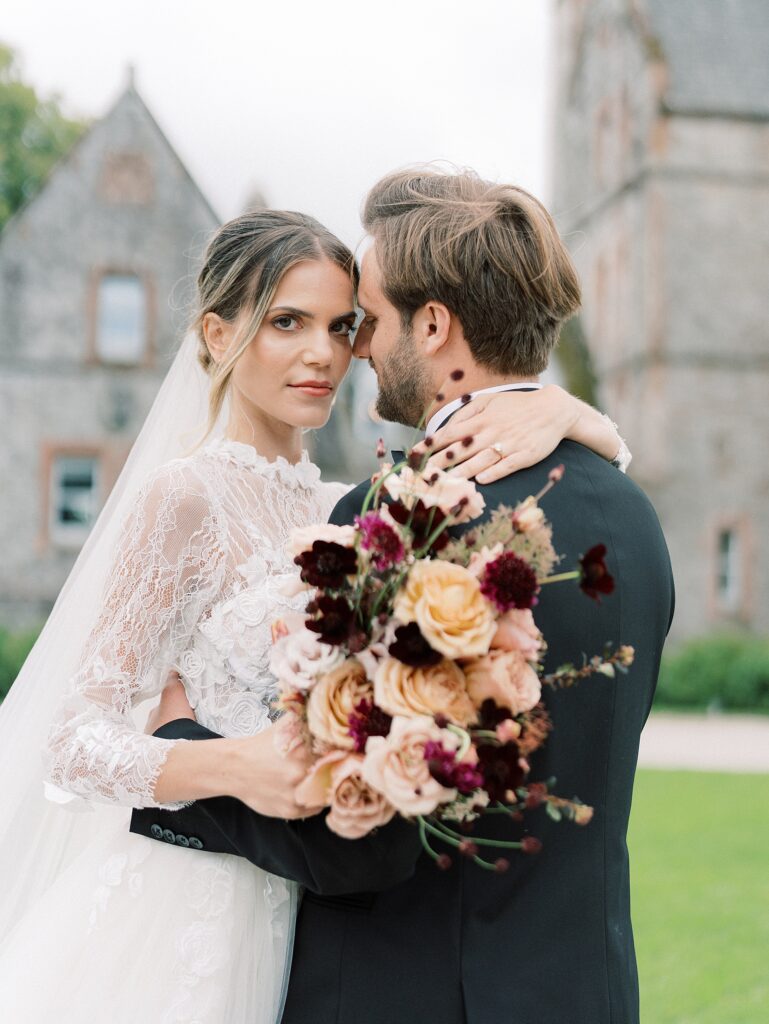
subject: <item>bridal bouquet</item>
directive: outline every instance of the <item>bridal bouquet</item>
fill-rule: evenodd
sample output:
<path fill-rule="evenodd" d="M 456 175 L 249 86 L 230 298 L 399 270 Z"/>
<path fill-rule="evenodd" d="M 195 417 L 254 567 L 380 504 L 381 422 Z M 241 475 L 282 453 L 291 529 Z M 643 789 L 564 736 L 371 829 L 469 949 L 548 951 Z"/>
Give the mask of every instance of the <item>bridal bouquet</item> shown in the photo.
<path fill-rule="evenodd" d="M 514 508 L 499 506 L 486 521 L 460 534 L 450 528 L 474 521 L 484 510 L 484 500 L 473 483 L 425 466 L 415 454 L 398 466 L 383 464 L 373 480 L 361 513 L 352 526 L 317 525 L 293 531 L 290 551 L 311 594 L 306 618 L 275 624 L 271 669 L 279 682 L 279 706 L 309 743 L 317 759 L 297 794 L 298 802 L 329 807 L 327 826 L 344 837 L 359 838 L 397 814 L 416 820 L 424 847 L 442 868 L 452 861 L 433 847 L 440 840 L 487 868 L 505 870 L 508 860 L 481 857 L 481 846 L 536 853 L 541 843 L 533 836 L 509 842 L 468 838 L 468 823 L 486 813 L 507 813 L 519 821 L 524 810 L 544 804 L 550 817 L 587 824 L 593 812 L 587 805 L 555 796 L 547 782 L 530 780 L 529 756 L 545 742 L 551 725 L 541 699 L 542 685 L 566 686 L 595 672 L 610 676 L 632 664 L 632 647 L 608 648 L 579 667 L 564 665 L 548 676 L 541 668 L 546 644 L 533 615 L 542 586 L 573 579 L 590 598 L 611 593 L 614 583 L 605 566 L 605 546 L 594 546 L 571 572 L 552 574 L 558 560 L 540 501 L 563 475 L 563 467 L 552 471 L 543 489 Z"/>

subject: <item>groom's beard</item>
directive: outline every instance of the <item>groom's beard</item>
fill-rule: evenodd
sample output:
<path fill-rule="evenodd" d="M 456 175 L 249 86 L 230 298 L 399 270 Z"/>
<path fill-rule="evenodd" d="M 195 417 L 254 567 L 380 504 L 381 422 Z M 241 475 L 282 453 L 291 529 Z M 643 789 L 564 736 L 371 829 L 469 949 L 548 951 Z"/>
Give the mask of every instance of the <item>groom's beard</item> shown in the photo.
<path fill-rule="evenodd" d="M 412 332 L 410 329 L 401 335 L 393 348 L 378 370 L 378 393 L 376 403 L 376 411 L 383 419 L 413 427 L 420 425 L 430 400 L 430 385 L 424 368 L 419 362 L 414 349 Z"/>

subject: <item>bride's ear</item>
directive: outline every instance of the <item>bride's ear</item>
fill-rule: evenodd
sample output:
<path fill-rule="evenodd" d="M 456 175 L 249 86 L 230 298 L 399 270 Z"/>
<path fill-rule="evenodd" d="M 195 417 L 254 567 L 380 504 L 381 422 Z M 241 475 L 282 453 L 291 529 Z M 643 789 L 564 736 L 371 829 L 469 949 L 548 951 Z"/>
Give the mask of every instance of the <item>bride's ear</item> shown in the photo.
<path fill-rule="evenodd" d="M 217 314 L 209 311 L 202 319 L 202 330 L 206 345 L 213 360 L 217 364 L 221 362 L 229 346 L 231 331 L 231 325 Z"/>

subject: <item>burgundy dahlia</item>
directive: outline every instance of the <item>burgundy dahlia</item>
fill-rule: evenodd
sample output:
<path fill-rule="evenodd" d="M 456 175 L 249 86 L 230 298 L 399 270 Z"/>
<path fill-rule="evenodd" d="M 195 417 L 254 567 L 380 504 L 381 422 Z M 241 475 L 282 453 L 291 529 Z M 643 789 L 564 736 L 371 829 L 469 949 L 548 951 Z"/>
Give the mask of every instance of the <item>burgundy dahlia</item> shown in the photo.
<path fill-rule="evenodd" d="M 399 627 L 395 631 L 395 641 L 387 648 L 390 655 L 403 663 L 413 667 L 421 667 L 438 664 L 442 659 L 442 655 L 434 650 L 423 636 L 416 622 Z"/>
<path fill-rule="evenodd" d="M 513 609 L 526 609 L 534 606 L 539 589 L 535 572 L 523 559 L 511 552 L 505 552 L 486 566 L 481 582 L 481 592 L 503 613 Z"/>
<path fill-rule="evenodd" d="M 306 620 L 306 628 L 319 634 L 319 641 L 332 645 L 341 645 L 359 632 L 356 625 L 354 610 L 345 597 L 332 597 L 328 595 L 321 595 L 308 606 L 319 617 Z"/>
<path fill-rule="evenodd" d="M 349 718 L 349 734 L 354 740 L 356 753 L 363 754 L 365 750 L 367 741 L 370 736 L 387 736 L 390 730 L 392 718 L 371 701 L 364 699 L 355 706 L 354 712 Z"/>
<path fill-rule="evenodd" d="M 317 540 L 313 542 L 311 550 L 303 552 L 295 557 L 294 561 L 301 569 L 301 579 L 312 586 L 333 589 L 337 589 L 343 586 L 347 576 L 354 575 L 357 570 L 357 556 L 354 550 L 332 542 Z"/>
<path fill-rule="evenodd" d="M 478 762 L 477 766 L 483 777 L 483 786 L 492 801 L 505 802 L 508 790 L 515 791 L 521 784 L 524 778 L 524 772 L 519 763 L 520 755 L 518 745 L 511 741 L 503 745 L 481 744 L 477 745 Z"/>
<path fill-rule="evenodd" d="M 376 512 L 369 512 L 364 517 L 355 517 L 355 524 L 361 533 L 361 547 L 365 550 L 373 551 L 373 564 L 378 571 L 385 571 L 403 559 L 405 551 L 401 538 L 395 530 Z"/>
<path fill-rule="evenodd" d="M 580 560 L 581 576 L 579 586 L 585 594 L 600 603 L 600 594 L 608 595 L 614 591 L 615 587 L 614 579 L 608 571 L 605 561 L 607 550 L 605 544 L 599 544 L 590 549 Z"/>

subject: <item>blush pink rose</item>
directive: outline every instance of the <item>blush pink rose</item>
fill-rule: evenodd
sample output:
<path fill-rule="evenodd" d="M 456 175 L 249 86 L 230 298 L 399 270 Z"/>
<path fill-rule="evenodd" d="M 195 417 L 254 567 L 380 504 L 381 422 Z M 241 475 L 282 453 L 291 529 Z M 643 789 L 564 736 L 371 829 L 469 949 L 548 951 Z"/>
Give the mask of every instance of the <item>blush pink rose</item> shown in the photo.
<path fill-rule="evenodd" d="M 373 736 L 368 739 L 363 767 L 363 778 L 386 798 L 402 814 L 412 816 L 431 813 L 439 804 L 456 799 L 457 790 L 444 787 L 433 778 L 423 754 L 428 741 L 440 742 L 446 750 L 457 750 L 459 740 L 455 734 L 437 726 L 432 718 L 425 716 L 410 718 L 395 716 L 388 737 Z"/>
<path fill-rule="evenodd" d="M 331 752 L 316 762 L 308 776 L 296 791 L 296 801 L 308 807 L 329 806 L 330 810 L 326 820 L 327 826 L 337 834 L 345 838 L 356 839 L 389 822 L 397 811 L 381 793 L 364 780 L 362 773 L 364 758 L 359 755 L 336 750 Z"/>
<path fill-rule="evenodd" d="M 543 648 L 543 636 L 535 624 L 531 609 L 511 609 L 497 619 L 497 628 L 491 643 L 492 648 L 519 652 L 528 660 L 535 661 Z"/>
<path fill-rule="evenodd" d="M 493 699 L 498 706 L 508 708 L 513 716 L 529 710 L 539 702 L 541 695 L 541 685 L 539 677 L 529 664 L 524 655 L 519 652 L 496 649 L 481 657 L 473 659 L 463 664 L 469 695 L 479 708 L 485 699 Z"/>

